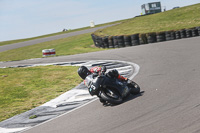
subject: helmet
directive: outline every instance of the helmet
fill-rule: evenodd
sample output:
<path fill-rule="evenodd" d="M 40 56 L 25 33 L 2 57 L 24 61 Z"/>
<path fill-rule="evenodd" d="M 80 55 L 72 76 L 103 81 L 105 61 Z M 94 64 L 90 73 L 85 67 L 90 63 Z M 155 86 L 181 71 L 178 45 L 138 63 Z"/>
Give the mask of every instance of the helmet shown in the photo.
<path fill-rule="evenodd" d="M 119 74 L 117 70 L 115 69 L 110 71 L 107 73 L 108 78 L 109 77 L 112 78 L 118 78 Z"/>
<path fill-rule="evenodd" d="M 83 79 L 84 79 L 90 74 L 92 73 L 88 70 L 88 68 L 84 66 L 80 66 L 82 67 L 79 67 L 78 72 L 79 76 Z"/>

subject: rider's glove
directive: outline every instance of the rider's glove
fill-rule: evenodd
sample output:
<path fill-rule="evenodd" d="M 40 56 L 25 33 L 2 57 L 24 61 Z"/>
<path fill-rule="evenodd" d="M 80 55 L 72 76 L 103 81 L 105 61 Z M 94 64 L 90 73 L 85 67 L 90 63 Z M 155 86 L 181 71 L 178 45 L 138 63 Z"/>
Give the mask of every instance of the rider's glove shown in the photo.
<path fill-rule="evenodd" d="M 105 73 L 107 69 L 105 68 L 107 67 L 103 66 L 102 65 L 101 70 L 104 74 Z"/>
<path fill-rule="evenodd" d="M 106 67 L 104 66 L 102 66 L 101 68 L 101 72 L 100 70 L 98 74 L 100 75 L 103 74 L 104 75 L 106 71 Z"/>

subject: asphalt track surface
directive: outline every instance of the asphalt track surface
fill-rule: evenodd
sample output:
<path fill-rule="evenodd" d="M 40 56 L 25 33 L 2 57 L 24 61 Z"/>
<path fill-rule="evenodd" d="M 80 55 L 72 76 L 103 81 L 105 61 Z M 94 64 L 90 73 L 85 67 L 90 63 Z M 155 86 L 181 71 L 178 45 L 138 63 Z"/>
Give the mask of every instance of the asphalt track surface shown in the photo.
<path fill-rule="evenodd" d="M 6 45 L 0 46 L 0 52 L 6 51 L 9 50 L 18 48 L 27 46 L 36 44 L 44 42 L 46 42 L 59 39 L 65 38 L 78 35 L 82 34 L 89 33 L 96 31 L 96 30 L 105 28 L 111 26 L 115 25 L 117 24 L 112 24 L 110 25 L 102 26 L 100 27 L 92 28 L 84 30 L 72 32 L 58 35 L 47 37 L 36 39 L 28 41 L 21 42 L 8 45 Z"/>
<path fill-rule="evenodd" d="M 189 38 L 177 40 L 131 47 L 117 49 L 90 53 L 75 55 L 36 59 L 21 61 L 8 62 L 0 63 L 0 67 L 18 65 L 37 64 L 59 62 L 90 60 L 119 60 L 131 62 L 138 64 L 140 66 L 140 70 L 137 76 L 133 80 L 139 84 L 143 93 L 137 96 L 131 96 L 122 104 L 115 106 L 102 106 L 98 100 L 96 100 L 74 111 L 25 131 L 25 133 L 33 133 L 37 132 L 48 133 L 67 133 L 65 132 L 74 133 L 95 133 L 93 132 L 102 133 L 148 133 L 200 133 L 200 92 L 199 88 L 200 84 L 200 37 Z"/>

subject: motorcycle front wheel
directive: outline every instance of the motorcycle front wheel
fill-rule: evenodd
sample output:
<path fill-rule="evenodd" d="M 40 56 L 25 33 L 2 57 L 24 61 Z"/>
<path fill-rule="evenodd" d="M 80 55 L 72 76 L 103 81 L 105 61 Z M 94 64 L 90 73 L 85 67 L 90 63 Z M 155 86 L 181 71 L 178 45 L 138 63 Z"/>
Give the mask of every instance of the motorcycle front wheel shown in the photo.
<path fill-rule="evenodd" d="M 118 92 L 113 90 L 113 89 L 106 88 L 105 90 L 101 91 L 100 96 L 102 99 L 112 104 L 119 104 L 123 102 L 123 101 L 122 97 L 118 94 Z"/>
<path fill-rule="evenodd" d="M 131 94 L 136 95 L 140 93 L 140 87 L 137 83 L 133 82 L 132 81 L 131 86 L 132 90 L 131 88 Z"/>

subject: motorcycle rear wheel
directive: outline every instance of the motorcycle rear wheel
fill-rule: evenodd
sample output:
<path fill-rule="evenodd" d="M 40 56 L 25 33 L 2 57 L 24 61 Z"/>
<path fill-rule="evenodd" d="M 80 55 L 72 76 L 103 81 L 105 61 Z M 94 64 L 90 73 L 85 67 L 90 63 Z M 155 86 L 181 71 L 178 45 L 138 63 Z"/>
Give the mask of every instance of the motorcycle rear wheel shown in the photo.
<path fill-rule="evenodd" d="M 123 102 L 123 100 L 121 96 L 116 92 L 114 90 L 110 89 L 106 88 L 108 89 L 105 89 L 105 90 L 101 92 L 100 96 L 101 98 L 109 103 L 114 104 L 119 104 Z"/>

